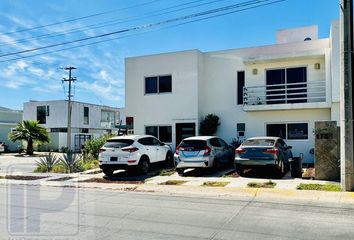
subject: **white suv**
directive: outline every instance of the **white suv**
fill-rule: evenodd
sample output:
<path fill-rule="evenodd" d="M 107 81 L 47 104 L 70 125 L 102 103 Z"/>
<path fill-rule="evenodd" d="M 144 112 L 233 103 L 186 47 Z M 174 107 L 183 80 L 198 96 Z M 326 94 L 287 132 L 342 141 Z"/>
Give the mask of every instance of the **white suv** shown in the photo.
<path fill-rule="evenodd" d="M 113 175 L 114 170 L 137 168 L 142 174 L 146 174 L 148 172 L 150 163 L 165 161 L 172 165 L 173 163 L 173 155 L 169 146 L 161 142 L 155 137 L 148 135 L 130 135 L 126 136 L 121 136 L 108 139 L 107 141 L 100 150 L 99 157 L 100 167 L 107 176 Z"/>

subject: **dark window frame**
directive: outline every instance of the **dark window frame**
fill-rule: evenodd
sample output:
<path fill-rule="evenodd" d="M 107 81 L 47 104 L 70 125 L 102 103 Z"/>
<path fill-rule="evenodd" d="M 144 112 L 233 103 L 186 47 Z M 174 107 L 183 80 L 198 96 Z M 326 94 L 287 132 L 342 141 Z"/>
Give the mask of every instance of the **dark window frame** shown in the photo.
<path fill-rule="evenodd" d="M 306 103 L 308 94 L 306 89 L 295 89 L 298 88 L 306 87 L 308 82 L 308 76 L 309 72 L 308 69 L 308 65 L 303 65 L 299 66 L 293 66 L 274 68 L 265 69 L 265 79 L 266 89 L 271 91 L 266 93 L 267 104 L 274 104 L 295 103 Z M 288 76 L 290 72 L 296 70 L 303 70 L 303 80 L 305 81 L 287 82 L 295 80 Z M 276 82 L 270 83 L 276 79 L 267 78 L 272 71 L 281 71 L 281 82 L 279 83 Z M 284 86 L 271 86 L 275 84 L 284 84 Z M 267 96 L 268 94 L 270 95 L 274 94 L 278 94 L 280 96 Z M 292 98 L 306 98 L 304 99 L 296 99 L 292 100 Z M 284 97 L 284 100 L 279 100 L 280 97 Z M 275 98 L 277 100 L 271 100 Z M 297 79 L 301 78 L 294 78 Z"/>
<path fill-rule="evenodd" d="M 172 85 L 172 81 L 173 77 L 172 74 L 164 74 L 166 75 L 148 76 L 144 77 L 144 94 L 147 95 L 152 95 L 165 94 L 172 93 L 173 89 Z M 156 92 L 147 92 L 147 79 L 153 79 L 151 78 L 156 78 Z M 168 90 L 161 91 L 160 88 L 161 88 L 160 83 L 160 78 L 167 78 L 165 77 L 170 77 L 170 86 L 166 88 L 168 88 Z"/>
<path fill-rule="evenodd" d="M 268 125 L 285 125 L 285 129 L 284 130 L 285 136 L 280 138 L 287 140 L 304 141 L 308 141 L 309 139 L 309 123 L 307 122 L 277 122 L 273 123 L 266 123 L 265 130 L 266 131 L 265 135 L 268 136 L 272 136 L 268 134 Z M 306 134 L 306 138 L 302 137 L 303 138 L 290 137 L 289 139 L 289 125 L 295 125 L 298 124 L 302 124 L 306 125 L 306 127 L 307 131 L 305 131 L 307 135 Z M 273 137 L 277 137 L 279 136 L 275 136 Z"/>
<path fill-rule="evenodd" d="M 243 105 L 244 99 L 244 94 L 243 89 L 245 85 L 245 71 L 238 71 L 237 74 L 237 105 Z"/>
<path fill-rule="evenodd" d="M 47 106 L 37 106 L 36 109 L 36 118 L 39 124 L 46 124 L 47 110 Z"/>
<path fill-rule="evenodd" d="M 154 136 L 155 137 L 160 141 L 166 143 L 172 143 L 172 125 L 146 125 L 145 128 L 145 134 Z M 166 128 L 164 127 L 169 128 L 170 128 L 170 136 L 168 136 L 168 139 L 165 139 L 161 140 L 160 132 L 161 132 L 160 128 Z M 156 128 L 157 130 L 157 136 L 151 134 L 146 131 L 147 129 L 148 128 Z M 162 141 L 164 140 L 169 140 L 167 141 Z"/>
<path fill-rule="evenodd" d="M 83 117 L 84 117 L 83 122 L 84 125 L 88 125 L 89 123 L 89 111 L 90 113 L 89 108 L 90 107 L 84 106 Z M 87 112 L 85 111 L 87 108 Z"/>

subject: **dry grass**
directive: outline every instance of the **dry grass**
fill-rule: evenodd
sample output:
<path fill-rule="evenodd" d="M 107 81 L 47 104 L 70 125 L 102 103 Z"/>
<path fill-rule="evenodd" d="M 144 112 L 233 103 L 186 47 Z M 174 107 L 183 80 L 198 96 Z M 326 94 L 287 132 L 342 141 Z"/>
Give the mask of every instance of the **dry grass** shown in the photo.
<path fill-rule="evenodd" d="M 208 182 L 204 182 L 202 186 L 215 187 L 224 187 L 230 183 L 231 182 L 211 181 L 206 181 Z"/>
<path fill-rule="evenodd" d="M 159 185 L 181 185 L 187 182 L 188 181 L 180 180 L 168 180 L 168 181 L 160 183 Z"/>
<path fill-rule="evenodd" d="M 248 187 L 253 188 L 274 188 L 276 185 L 276 183 L 269 180 L 268 182 L 262 182 L 264 183 L 256 182 L 251 182 L 247 184 Z"/>

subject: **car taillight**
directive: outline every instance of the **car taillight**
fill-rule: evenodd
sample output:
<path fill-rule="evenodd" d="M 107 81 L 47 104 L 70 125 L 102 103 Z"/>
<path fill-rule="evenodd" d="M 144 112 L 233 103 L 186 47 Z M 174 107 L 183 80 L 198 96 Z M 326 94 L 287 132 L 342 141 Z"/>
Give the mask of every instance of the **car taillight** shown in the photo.
<path fill-rule="evenodd" d="M 236 154 L 242 154 L 246 152 L 246 149 L 241 148 L 237 148 L 235 151 Z"/>
<path fill-rule="evenodd" d="M 206 156 L 210 155 L 211 151 L 211 148 L 208 146 L 206 146 L 205 149 L 204 156 Z"/>
<path fill-rule="evenodd" d="M 177 146 L 175 152 L 176 155 L 179 155 L 179 151 L 182 150 L 184 150 L 179 146 Z"/>
<path fill-rule="evenodd" d="M 139 149 L 133 146 L 127 146 L 129 147 L 125 147 L 121 149 L 122 151 L 129 152 L 131 153 L 139 150 Z"/>
<path fill-rule="evenodd" d="M 99 153 L 101 153 L 107 150 L 105 149 L 99 149 Z"/>
<path fill-rule="evenodd" d="M 270 149 L 266 149 L 262 151 L 265 153 L 267 153 L 277 155 L 279 152 L 280 151 L 276 148 L 272 148 Z"/>

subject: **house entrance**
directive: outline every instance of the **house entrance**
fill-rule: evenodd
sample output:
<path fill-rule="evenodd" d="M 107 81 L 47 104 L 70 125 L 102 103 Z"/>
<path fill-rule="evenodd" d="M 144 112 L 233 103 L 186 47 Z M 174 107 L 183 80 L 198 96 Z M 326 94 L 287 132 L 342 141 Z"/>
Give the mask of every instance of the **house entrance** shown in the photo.
<path fill-rule="evenodd" d="M 178 146 L 181 141 L 185 138 L 195 136 L 196 134 L 196 124 L 194 123 L 176 123 L 176 146 Z"/>

